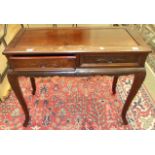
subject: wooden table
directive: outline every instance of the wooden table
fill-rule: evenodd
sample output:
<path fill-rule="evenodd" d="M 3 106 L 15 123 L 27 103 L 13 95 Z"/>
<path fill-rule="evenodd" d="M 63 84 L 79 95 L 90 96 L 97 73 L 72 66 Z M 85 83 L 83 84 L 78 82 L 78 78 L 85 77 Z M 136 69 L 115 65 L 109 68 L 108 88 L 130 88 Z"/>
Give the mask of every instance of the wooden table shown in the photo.
<path fill-rule="evenodd" d="M 125 28 L 49 28 L 51 29 L 44 28 L 40 29 L 22 29 L 16 36 L 6 49 L 4 52 L 8 60 L 9 67 L 8 74 L 8 79 L 15 94 L 21 105 L 25 115 L 25 121 L 23 125 L 26 127 L 29 121 L 29 112 L 25 101 L 22 94 L 19 84 L 18 77 L 21 76 L 26 76 L 30 77 L 31 84 L 33 89 L 32 94 L 35 95 L 36 88 L 35 83 L 34 77 L 41 76 L 52 76 L 56 75 L 67 76 L 78 76 L 101 75 L 107 75 L 114 76 L 112 91 L 115 95 L 117 81 L 119 76 L 122 75 L 134 74 L 134 80 L 130 91 L 125 104 L 122 111 L 122 118 L 124 124 L 128 124 L 126 117 L 127 111 L 132 101 L 143 82 L 145 77 L 146 73 L 144 65 L 147 56 L 151 50 L 145 43 L 141 37 L 136 34 L 136 33 Z"/>

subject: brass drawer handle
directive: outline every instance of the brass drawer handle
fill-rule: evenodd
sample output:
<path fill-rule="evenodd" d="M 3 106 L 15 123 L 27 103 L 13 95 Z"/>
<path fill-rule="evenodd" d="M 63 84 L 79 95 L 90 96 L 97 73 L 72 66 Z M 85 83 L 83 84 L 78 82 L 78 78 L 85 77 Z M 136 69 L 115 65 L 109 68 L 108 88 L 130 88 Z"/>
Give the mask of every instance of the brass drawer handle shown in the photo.
<path fill-rule="evenodd" d="M 40 67 L 41 68 L 45 68 L 47 66 L 45 64 L 41 64 Z"/>
<path fill-rule="evenodd" d="M 109 63 L 113 63 L 116 62 L 114 63 L 119 62 L 124 62 L 125 60 L 126 59 L 118 58 L 114 58 L 106 59 L 100 58 L 95 60 L 98 62 L 102 62 Z"/>
<path fill-rule="evenodd" d="M 118 62 L 122 62 L 123 60 L 123 62 L 127 59 L 119 58 L 114 59 Z"/>
<path fill-rule="evenodd" d="M 104 58 L 100 58 L 95 60 L 98 62 L 102 62 L 109 63 L 113 63 L 112 60 L 102 59 Z"/>
<path fill-rule="evenodd" d="M 56 64 L 52 64 L 53 67 L 58 67 L 60 65 Z"/>

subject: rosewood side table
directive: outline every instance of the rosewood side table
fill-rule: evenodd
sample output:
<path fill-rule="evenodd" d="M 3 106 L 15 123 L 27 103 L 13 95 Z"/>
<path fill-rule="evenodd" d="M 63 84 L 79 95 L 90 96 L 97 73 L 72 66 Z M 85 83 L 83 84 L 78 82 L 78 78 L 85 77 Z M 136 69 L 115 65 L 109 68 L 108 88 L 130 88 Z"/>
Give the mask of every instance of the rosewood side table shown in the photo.
<path fill-rule="evenodd" d="M 126 28 L 51 28 L 43 28 L 39 29 L 34 28 L 30 29 L 24 29 L 20 30 L 13 40 L 6 49 L 3 54 L 7 57 L 9 66 L 8 73 L 8 79 L 13 90 L 24 112 L 25 116 L 25 121 L 23 125 L 26 127 L 29 121 L 29 112 L 25 101 L 20 88 L 18 78 L 20 76 L 26 76 L 30 77 L 31 84 L 33 89 L 32 94 L 35 95 L 36 88 L 35 83 L 34 77 L 41 76 L 52 76 L 56 75 L 67 76 L 79 76 L 102 75 L 107 75 L 114 76 L 113 84 L 112 89 L 113 94 L 117 93 L 116 92 L 116 86 L 119 75 L 123 75 L 134 74 L 134 80 L 132 86 L 125 103 L 122 112 L 122 118 L 124 124 L 128 124 L 126 117 L 126 114 L 131 103 L 137 92 L 141 86 L 145 78 L 146 73 L 144 65 L 147 56 L 151 50 L 145 43 L 139 35 L 132 31 Z"/>

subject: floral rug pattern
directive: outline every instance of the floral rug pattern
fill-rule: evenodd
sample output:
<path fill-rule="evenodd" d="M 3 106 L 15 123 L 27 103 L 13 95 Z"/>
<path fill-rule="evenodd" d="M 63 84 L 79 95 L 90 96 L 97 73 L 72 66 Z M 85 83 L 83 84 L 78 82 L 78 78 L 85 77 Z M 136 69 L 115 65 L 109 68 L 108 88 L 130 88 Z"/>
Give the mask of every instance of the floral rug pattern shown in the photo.
<path fill-rule="evenodd" d="M 105 76 L 83 77 L 62 77 L 57 76 L 50 78 L 36 78 L 37 91 L 35 96 L 31 95 L 32 90 L 29 78 L 22 77 L 19 79 L 23 94 L 27 104 L 29 108 L 31 119 L 27 128 L 23 127 L 22 124 L 25 118 L 22 110 L 12 90 L 9 97 L 4 100 L 6 101 L 0 102 L 0 129 L 3 130 L 11 129 L 15 130 L 20 129 L 36 130 L 40 129 L 45 130 L 45 129 L 54 130 L 90 130 L 129 129 L 155 129 L 155 103 L 152 99 L 144 85 L 141 88 L 137 95 L 134 99 L 132 103 L 128 112 L 127 117 L 129 125 L 122 125 L 121 112 L 124 103 L 132 83 L 133 77 L 131 76 L 126 76 L 120 77 L 118 82 L 116 95 L 112 95 L 111 89 L 112 83 L 112 77 Z"/>

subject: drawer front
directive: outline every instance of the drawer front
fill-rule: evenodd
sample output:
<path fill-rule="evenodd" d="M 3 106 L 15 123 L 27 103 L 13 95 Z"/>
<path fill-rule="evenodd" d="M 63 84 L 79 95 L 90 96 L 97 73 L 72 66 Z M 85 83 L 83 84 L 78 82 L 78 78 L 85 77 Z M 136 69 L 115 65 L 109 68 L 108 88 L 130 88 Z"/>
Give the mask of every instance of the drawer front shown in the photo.
<path fill-rule="evenodd" d="M 10 67 L 16 69 L 14 68 L 18 69 L 20 68 L 41 69 L 39 70 L 48 69 L 58 69 L 56 68 L 60 69 L 61 68 L 66 69 L 64 68 L 69 69 L 75 69 L 76 61 L 76 57 L 74 56 L 51 56 L 47 57 L 41 56 L 43 57 L 10 57 L 9 59 L 9 63 Z"/>
<path fill-rule="evenodd" d="M 80 58 L 80 66 L 83 67 L 109 67 L 107 66 L 111 67 L 124 66 L 124 67 L 129 66 L 137 66 L 138 64 L 138 60 L 139 58 L 137 54 L 137 56 L 133 56 L 129 54 L 100 54 L 96 55 L 90 54 L 88 55 L 81 55 Z"/>

